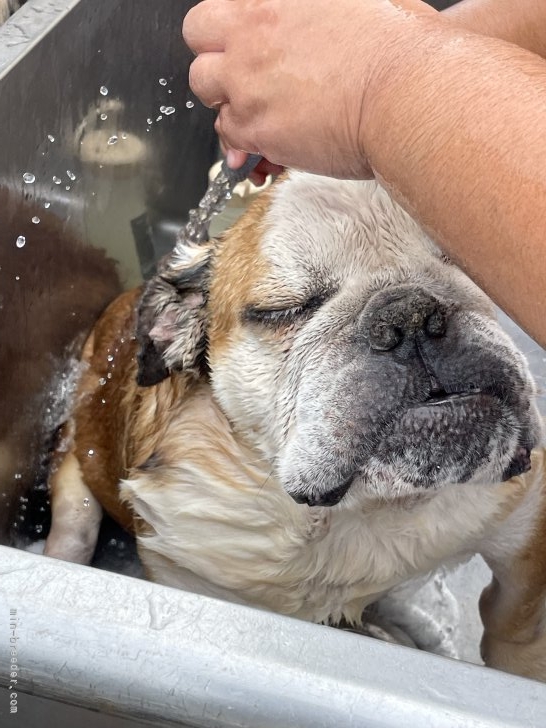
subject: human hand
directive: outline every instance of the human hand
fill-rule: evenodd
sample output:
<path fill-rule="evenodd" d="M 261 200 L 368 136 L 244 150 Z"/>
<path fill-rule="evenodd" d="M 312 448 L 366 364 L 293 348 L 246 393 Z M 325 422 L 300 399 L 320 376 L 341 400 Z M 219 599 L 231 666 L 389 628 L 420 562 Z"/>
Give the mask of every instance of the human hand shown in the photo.
<path fill-rule="evenodd" d="M 371 177 L 363 131 L 368 112 L 367 101 L 370 84 L 378 82 L 382 63 L 388 62 L 388 53 L 399 41 L 409 9 L 418 14 L 435 11 L 417 0 L 397 0 L 397 8 L 388 0 L 302 0 L 205 0 L 189 11 L 184 22 L 183 33 L 187 43 L 198 55 L 190 69 L 190 86 L 204 104 L 219 110 L 216 128 L 228 151 L 228 165 L 239 167 L 246 159 L 238 150 L 260 154 L 272 163 L 339 177 Z"/>

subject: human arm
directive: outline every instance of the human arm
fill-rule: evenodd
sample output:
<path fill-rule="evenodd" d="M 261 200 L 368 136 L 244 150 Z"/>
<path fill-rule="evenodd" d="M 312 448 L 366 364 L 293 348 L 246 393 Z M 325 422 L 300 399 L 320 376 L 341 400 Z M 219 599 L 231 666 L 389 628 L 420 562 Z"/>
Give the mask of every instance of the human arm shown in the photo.
<path fill-rule="evenodd" d="M 218 130 L 231 147 L 261 153 L 275 163 L 342 177 L 366 177 L 371 168 L 403 206 L 419 220 L 457 263 L 542 344 L 546 344 L 546 240 L 546 145 L 542 142 L 546 125 L 546 63 L 537 56 L 500 41 L 467 32 L 419 1 L 399 2 L 400 9 L 385 0 L 291 0 L 207 0 L 191 11 L 196 21 L 186 28 L 189 45 L 202 53 L 192 67 L 192 86 L 207 104 L 219 103 Z"/>
<path fill-rule="evenodd" d="M 543 138 L 546 127 L 546 62 L 515 47 L 486 38 L 464 34 L 428 21 L 429 30 L 421 33 L 421 40 L 407 38 L 402 51 L 392 56 L 370 92 L 362 128 L 362 145 L 376 174 L 406 208 L 423 224 L 447 253 L 514 319 L 544 346 L 546 342 L 546 149 Z"/>
<path fill-rule="evenodd" d="M 546 58 L 546 2 L 539 0 L 464 0 L 442 11 L 444 16 L 474 32 L 504 40 L 515 44 Z"/>
<path fill-rule="evenodd" d="M 546 58 L 546 2 L 542 0 L 486 0 L 463 0 L 443 10 L 443 16 L 457 24 L 473 32 L 507 41 Z M 227 149 L 229 165 L 236 168 L 244 163 L 247 154 L 233 149 Z M 260 167 L 265 174 L 269 172 L 277 174 L 283 169 L 264 160 Z"/>

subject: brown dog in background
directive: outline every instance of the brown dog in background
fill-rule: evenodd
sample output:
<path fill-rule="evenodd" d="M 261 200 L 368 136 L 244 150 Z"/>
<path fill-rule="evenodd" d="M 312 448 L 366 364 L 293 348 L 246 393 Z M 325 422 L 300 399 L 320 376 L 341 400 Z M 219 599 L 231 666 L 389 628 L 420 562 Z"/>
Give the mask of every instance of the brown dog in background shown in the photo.
<path fill-rule="evenodd" d="M 482 554 L 495 575 L 480 604 L 485 631 L 481 649 L 487 665 L 546 680 L 546 500 L 541 449 L 542 427 L 534 399 L 535 390 L 526 362 L 497 324 L 491 301 L 451 263 L 375 182 L 347 182 L 292 172 L 250 206 L 243 218 L 220 240 L 179 248 L 174 259 L 175 278 L 158 275 L 146 288 L 121 295 L 100 319 L 84 347 L 85 370 L 51 478 L 53 524 L 45 554 L 86 564 L 92 557 L 103 508 L 135 535 L 147 575 L 154 581 L 263 607 L 317 622 L 359 622 L 364 608 L 404 580 L 475 553 Z"/>
<path fill-rule="evenodd" d="M 4 415 L 0 422 L 0 543 L 12 543 L 30 528 L 34 529 L 29 535 L 36 537 L 46 530 L 46 499 L 42 497 L 41 508 L 43 513 L 30 517 L 29 509 L 38 503 L 32 488 L 44 485 L 47 472 L 44 453 L 55 429 L 63 420 L 61 393 L 69 388 L 84 341 L 100 313 L 122 290 L 115 263 L 102 251 L 82 244 L 63 222 L 40 205 L 40 224 L 31 222 L 38 208 L 34 202 L 21 200 L 19 194 L 0 187 L 0 367 L 0 400 Z"/>

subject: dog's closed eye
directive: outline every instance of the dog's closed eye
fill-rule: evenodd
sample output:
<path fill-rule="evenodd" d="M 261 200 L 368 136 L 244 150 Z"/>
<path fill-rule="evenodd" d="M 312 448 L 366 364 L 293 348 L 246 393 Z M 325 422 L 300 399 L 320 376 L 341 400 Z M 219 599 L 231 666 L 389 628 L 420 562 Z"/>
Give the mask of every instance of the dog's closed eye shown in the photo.
<path fill-rule="evenodd" d="M 327 299 L 327 295 L 318 295 L 311 297 L 302 303 L 290 305 L 267 308 L 257 305 L 249 305 L 243 310 L 242 317 L 243 322 L 254 323 L 261 324 L 274 327 L 291 325 L 304 320 L 312 315 Z"/>

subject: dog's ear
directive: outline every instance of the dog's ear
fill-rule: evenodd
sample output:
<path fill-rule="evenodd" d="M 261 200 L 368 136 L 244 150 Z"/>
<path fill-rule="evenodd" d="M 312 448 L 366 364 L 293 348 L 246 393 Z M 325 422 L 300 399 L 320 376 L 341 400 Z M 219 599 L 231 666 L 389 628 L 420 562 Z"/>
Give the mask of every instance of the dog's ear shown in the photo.
<path fill-rule="evenodd" d="M 190 371 L 198 369 L 206 344 L 206 306 L 211 245 L 197 245 L 185 244 L 177 246 L 175 254 L 169 256 L 168 261 L 160 265 L 160 272 L 146 284 L 139 303 L 137 318 L 138 363 L 137 382 L 138 386 L 152 386 L 167 378 L 171 371 Z"/>

